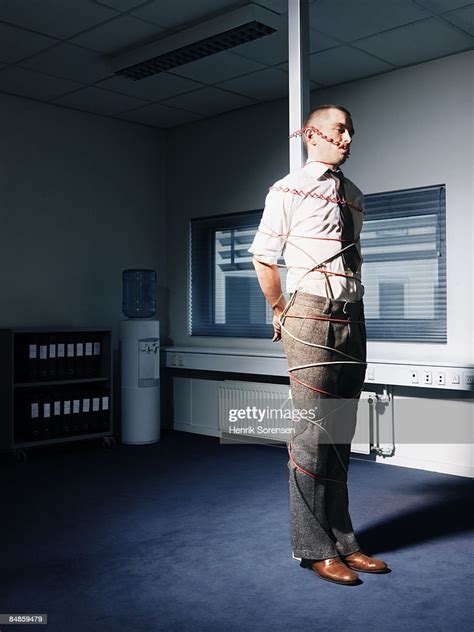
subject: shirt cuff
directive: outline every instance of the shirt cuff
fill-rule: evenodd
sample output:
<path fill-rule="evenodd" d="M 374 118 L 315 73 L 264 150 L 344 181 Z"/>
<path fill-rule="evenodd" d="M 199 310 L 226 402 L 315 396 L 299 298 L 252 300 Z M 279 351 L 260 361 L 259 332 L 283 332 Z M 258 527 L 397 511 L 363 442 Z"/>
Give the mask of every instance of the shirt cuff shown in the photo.
<path fill-rule="evenodd" d="M 279 256 L 269 252 L 265 253 L 259 252 L 254 250 L 251 248 L 247 250 L 254 256 L 254 258 L 263 263 L 268 264 L 277 264 Z"/>

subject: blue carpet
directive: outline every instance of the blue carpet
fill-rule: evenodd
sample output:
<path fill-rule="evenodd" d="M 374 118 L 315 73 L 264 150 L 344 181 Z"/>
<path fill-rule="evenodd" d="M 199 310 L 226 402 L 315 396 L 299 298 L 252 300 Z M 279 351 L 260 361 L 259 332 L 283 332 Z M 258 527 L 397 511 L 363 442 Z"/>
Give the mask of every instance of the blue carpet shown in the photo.
<path fill-rule="evenodd" d="M 362 585 L 342 586 L 322 581 L 291 558 L 288 515 L 287 458 L 285 449 L 255 445 L 221 445 L 217 439 L 171 431 L 157 444 L 146 446 L 120 446 L 107 452 L 93 442 L 34 451 L 25 465 L 1 459 L 1 613 L 48 613 L 48 625 L 37 629 L 30 626 L 1 627 L 2 632 L 38 629 L 47 632 L 249 631 L 420 632 L 472 632 L 472 544 L 469 539 L 473 483 L 467 479 L 352 459 L 350 466 L 351 515 L 362 550 L 386 560 L 393 572 L 383 575 L 361 574 Z"/>

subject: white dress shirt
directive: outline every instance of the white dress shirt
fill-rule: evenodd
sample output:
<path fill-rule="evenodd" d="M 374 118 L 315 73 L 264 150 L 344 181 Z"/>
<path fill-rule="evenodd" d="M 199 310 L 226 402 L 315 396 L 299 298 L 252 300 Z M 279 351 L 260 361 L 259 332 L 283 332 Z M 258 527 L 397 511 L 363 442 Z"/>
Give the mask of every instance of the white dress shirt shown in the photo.
<path fill-rule="evenodd" d="M 364 291 L 362 283 L 353 277 L 360 277 L 360 267 L 355 275 L 350 269 L 345 269 L 342 254 L 325 264 L 323 268 L 327 273 L 317 270 L 307 273 L 311 268 L 335 255 L 340 249 L 348 244 L 340 241 L 342 234 L 340 212 L 336 199 L 336 181 L 324 174 L 330 167 L 322 162 L 310 161 L 302 168 L 292 172 L 272 186 L 267 196 L 261 221 L 250 251 L 258 261 L 275 265 L 282 254 L 287 268 L 286 291 L 291 293 L 297 290 L 335 299 L 351 302 L 362 298 Z M 363 193 L 346 177 L 344 181 L 345 196 L 353 217 L 356 246 L 360 255 L 360 244 L 358 240 L 363 224 Z M 318 198 L 319 195 L 332 200 Z"/>

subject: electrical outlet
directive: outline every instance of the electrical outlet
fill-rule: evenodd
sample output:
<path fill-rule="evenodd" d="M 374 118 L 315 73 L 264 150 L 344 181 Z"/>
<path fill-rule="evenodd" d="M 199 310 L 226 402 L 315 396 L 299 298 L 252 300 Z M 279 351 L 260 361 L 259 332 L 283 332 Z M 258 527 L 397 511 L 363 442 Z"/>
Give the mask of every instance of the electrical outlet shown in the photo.
<path fill-rule="evenodd" d="M 180 367 L 184 367 L 184 356 L 180 354 L 177 357 L 177 365 Z"/>
<path fill-rule="evenodd" d="M 423 373 L 423 383 L 426 384 L 432 384 L 432 375 L 431 371 L 428 371 Z"/>
<path fill-rule="evenodd" d="M 171 366 L 177 366 L 177 355 L 175 354 L 171 354 Z"/>
<path fill-rule="evenodd" d="M 418 372 L 416 371 L 412 371 L 411 376 L 411 383 L 414 384 L 418 384 L 419 382 L 418 376 Z"/>
<path fill-rule="evenodd" d="M 436 375 L 436 384 L 439 385 L 445 385 L 445 376 L 444 372 L 437 372 Z"/>

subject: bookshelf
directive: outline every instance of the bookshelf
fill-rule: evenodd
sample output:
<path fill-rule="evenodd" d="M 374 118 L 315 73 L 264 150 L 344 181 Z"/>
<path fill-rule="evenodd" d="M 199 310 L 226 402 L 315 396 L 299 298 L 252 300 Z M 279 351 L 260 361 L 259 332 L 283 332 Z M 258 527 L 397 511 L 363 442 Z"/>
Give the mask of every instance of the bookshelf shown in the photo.
<path fill-rule="evenodd" d="M 112 332 L 108 329 L 84 328 L 67 329 L 55 328 L 13 328 L 0 330 L 0 400 L 2 404 L 2 415 L 0 423 L 0 452 L 11 452 L 19 463 L 27 460 L 27 449 L 41 446 L 102 437 L 104 447 L 111 448 L 116 445 L 113 433 L 113 369 Z"/>

